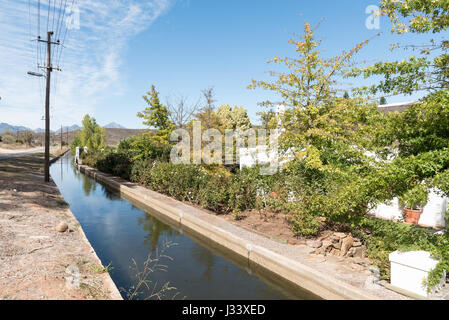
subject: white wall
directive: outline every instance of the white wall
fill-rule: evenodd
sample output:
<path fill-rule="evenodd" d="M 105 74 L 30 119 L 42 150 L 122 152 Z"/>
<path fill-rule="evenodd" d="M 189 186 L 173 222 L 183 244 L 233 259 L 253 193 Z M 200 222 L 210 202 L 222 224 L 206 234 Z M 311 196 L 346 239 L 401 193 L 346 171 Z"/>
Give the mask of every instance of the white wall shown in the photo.
<path fill-rule="evenodd" d="M 440 229 L 445 228 L 446 225 L 445 216 L 447 209 L 448 198 L 438 194 L 438 190 L 432 189 L 429 192 L 428 201 L 424 208 L 419 220 L 418 224 L 424 226 Z M 398 203 L 398 199 L 394 198 L 390 203 L 382 204 L 370 211 L 370 213 L 377 217 L 385 219 L 403 221 L 403 216 L 402 209 Z"/>

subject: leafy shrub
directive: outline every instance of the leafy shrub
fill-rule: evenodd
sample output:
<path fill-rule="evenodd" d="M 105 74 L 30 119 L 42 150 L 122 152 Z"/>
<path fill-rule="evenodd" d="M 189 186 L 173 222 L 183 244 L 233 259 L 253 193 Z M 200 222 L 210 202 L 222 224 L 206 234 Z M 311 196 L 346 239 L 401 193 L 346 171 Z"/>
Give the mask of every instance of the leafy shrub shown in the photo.
<path fill-rule="evenodd" d="M 224 175 L 208 175 L 204 185 L 200 188 L 198 196 L 200 204 L 205 208 L 214 211 L 218 213 L 227 213 L 232 210 L 230 204 L 230 190 L 232 182 L 232 179 Z"/>
<path fill-rule="evenodd" d="M 6 134 L 2 136 L 2 142 L 6 144 L 14 144 L 16 140 L 16 138 L 9 134 Z"/>
<path fill-rule="evenodd" d="M 126 139 L 122 139 L 117 147 L 117 152 L 127 154 L 131 158 L 135 160 L 158 160 L 168 162 L 170 158 L 171 146 L 169 145 L 157 145 L 148 135 L 144 134 L 140 136 L 132 136 Z"/>
<path fill-rule="evenodd" d="M 320 223 L 317 219 L 317 217 L 307 214 L 300 210 L 295 210 L 297 211 L 293 211 L 290 217 L 290 222 L 292 230 L 295 234 L 300 235 L 306 237 L 315 236 L 319 229 Z"/>
<path fill-rule="evenodd" d="M 353 228 L 352 232 L 363 240 L 366 244 L 368 249 L 367 253 L 369 257 L 380 269 L 382 278 L 388 279 L 390 266 L 389 259 L 389 254 L 394 251 L 398 250 L 402 251 L 419 250 L 424 250 L 429 252 L 437 259 L 441 261 L 434 270 L 431 271 L 428 281 L 430 286 L 436 285 L 440 281 L 443 270 L 449 270 L 449 236 L 447 233 L 443 235 L 437 235 L 422 227 L 389 221 L 368 217 L 364 217 L 357 226 Z"/>
<path fill-rule="evenodd" d="M 122 178 L 128 180 L 130 179 L 131 169 L 133 164 L 127 155 L 122 153 L 117 153 L 95 152 L 91 152 L 83 157 L 83 163 L 87 165 L 92 166 L 103 172 L 111 174 Z"/>
<path fill-rule="evenodd" d="M 145 184 L 144 179 L 145 181 L 144 177 L 145 173 L 148 169 L 153 163 L 148 160 L 135 160 L 131 170 L 130 177 L 130 181 Z"/>
<path fill-rule="evenodd" d="M 150 172 L 145 175 L 146 179 L 145 184 L 152 189 L 159 192 L 164 193 L 177 199 L 183 201 L 190 201 L 194 203 L 200 203 L 198 196 L 200 188 L 204 185 L 206 174 L 202 171 L 200 166 L 181 164 L 177 165 L 170 163 L 160 162 L 148 169 Z"/>

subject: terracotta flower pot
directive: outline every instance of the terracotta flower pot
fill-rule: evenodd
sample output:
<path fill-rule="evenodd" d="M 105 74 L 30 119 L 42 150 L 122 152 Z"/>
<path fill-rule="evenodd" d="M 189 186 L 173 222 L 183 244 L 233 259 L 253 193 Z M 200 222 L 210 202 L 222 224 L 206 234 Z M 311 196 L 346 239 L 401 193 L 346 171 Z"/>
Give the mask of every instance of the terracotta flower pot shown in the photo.
<path fill-rule="evenodd" d="M 404 208 L 405 220 L 406 223 L 414 224 L 418 224 L 419 219 L 422 212 L 422 209 L 418 210 L 408 209 Z"/>

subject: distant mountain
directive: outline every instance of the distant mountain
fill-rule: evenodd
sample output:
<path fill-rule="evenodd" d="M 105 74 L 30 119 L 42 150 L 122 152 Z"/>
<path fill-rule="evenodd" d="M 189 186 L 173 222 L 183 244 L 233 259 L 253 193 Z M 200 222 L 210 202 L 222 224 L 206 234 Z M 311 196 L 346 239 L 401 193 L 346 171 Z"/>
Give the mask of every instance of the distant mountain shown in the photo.
<path fill-rule="evenodd" d="M 24 131 L 31 131 L 37 133 L 41 133 L 45 132 L 45 129 L 39 128 L 38 128 L 34 130 L 27 127 L 21 126 L 14 126 L 7 123 L 0 123 L 0 134 L 1 134 L 7 131 L 11 132 Z M 63 133 L 67 132 L 76 131 L 81 128 L 81 127 L 75 124 L 75 125 L 63 127 Z M 55 130 L 51 130 L 51 132 L 56 133 L 60 133 L 61 129 L 57 129 Z"/>
<path fill-rule="evenodd" d="M 10 125 L 7 123 L 0 123 L 0 134 L 1 134 L 7 131 L 13 132 L 29 130 L 33 131 L 32 130 L 26 127 L 22 126 L 16 126 Z"/>
<path fill-rule="evenodd" d="M 110 123 L 104 126 L 104 128 L 122 129 L 126 129 L 126 128 L 117 123 L 113 122 Z"/>
<path fill-rule="evenodd" d="M 62 127 L 63 132 L 67 132 L 76 131 L 80 129 L 81 129 L 81 127 L 75 124 L 76 125 Z M 60 132 L 61 129 L 57 129 L 57 130 L 52 131 L 57 133 Z"/>

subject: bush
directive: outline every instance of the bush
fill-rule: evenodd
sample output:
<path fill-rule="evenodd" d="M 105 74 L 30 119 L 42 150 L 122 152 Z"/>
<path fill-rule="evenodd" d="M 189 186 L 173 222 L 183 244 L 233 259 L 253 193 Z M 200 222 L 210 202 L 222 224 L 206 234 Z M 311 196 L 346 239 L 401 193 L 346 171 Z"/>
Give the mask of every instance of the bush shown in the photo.
<path fill-rule="evenodd" d="M 14 144 L 16 140 L 17 139 L 9 134 L 6 134 L 2 136 L 2 142 L 6 144 Z"/>
<path fill-rule="evenodd" d="M 148 135 L 144 134 L 140 136 L 132 136 L 126 139 L 122 139 L 117 147 L 117 152 L 126 154 L 134 160 L 159 160 L 167 163 L 170 159 L 171 145 L 157 145 L 152 141 Z"/>
<path fill-rule="evenodd" d="M 83 156 L 83 163 L 89 166 L 94 167 L 103 172 L 118 176 L 124 179 L 129 180 L 133 163 L 131 161 L 126 154 L 121 153 L 93 152 L 89 152 L 87 155 Z"/>
<path fill-rule="evenodd" d="M 422 227 L 367 217 L 364 217 L 357 226 L 353 228 L 352 232 L 363 240 L 366 244 L 368 249 L 367 253 L 369 257 L 380 269 L 382 278 L 387 279 L 390 277 L 389 273 L 390 269 L 389 256 L 390 253 L 397 250 L 403 251 L 418 250 L 424 250 L 429 252 L 437 259 L 442 261 L 435 269 L 431 271 L 428 281 L 430 286 L 436 285 L 441 278 L 443 270 L 449 270 L 449 236 L 447 233 L 443 235 L 436 235 L 427 229 Z"/>
<path fill-rule="evenodd" d="M 293 233 L 306 237 L 316 236 L 320 226 L 320 223 L 317 218 L 304 212 L 300 210 L 296 210 L 291 213 L 290 219 L 291 228 Z"/>
<path fill-rule="evenodd" d="M 205 184 L 206 178 L 206 174 L 202 171 L 201 166 L 181 164 L 177 165 L 170 163 L 156 162 L 154 166 L 147 169 L 145 175 L 145 184 L 153 190 L 166 194 L 182 201 L 190 201 L 194 203 L 200 203 L 199 196 L 199 189 Z"/>
<path fill-rule="evenodd" d="M 232 211 L 230 200 L 230 188 L 232 183 L 232 179 L 226 176 L 222 175 L 208 175 L 205 184 L 201 188 L 198 195 L 200 204 L 203 207 L 218 213 L 227 213 Z"/>

